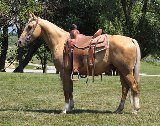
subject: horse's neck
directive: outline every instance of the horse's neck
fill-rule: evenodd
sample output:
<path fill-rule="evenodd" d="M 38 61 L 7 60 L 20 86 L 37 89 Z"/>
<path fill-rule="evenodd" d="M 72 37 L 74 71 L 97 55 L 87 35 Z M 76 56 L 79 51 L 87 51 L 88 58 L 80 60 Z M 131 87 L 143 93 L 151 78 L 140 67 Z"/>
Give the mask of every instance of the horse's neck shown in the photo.
<path fill-rule="evenodd" d="M 50 49 L 51 51 L 55 50 L 56 47 L 60 45 L 63 45 L 66 39 L 67 39 L 69 35 L 70 34 L 57 26 L 48 21 L 43 19 L 39 19 L 39 25 L 41 26 L 42 30 L 42 36 L 45 41 Z"/>

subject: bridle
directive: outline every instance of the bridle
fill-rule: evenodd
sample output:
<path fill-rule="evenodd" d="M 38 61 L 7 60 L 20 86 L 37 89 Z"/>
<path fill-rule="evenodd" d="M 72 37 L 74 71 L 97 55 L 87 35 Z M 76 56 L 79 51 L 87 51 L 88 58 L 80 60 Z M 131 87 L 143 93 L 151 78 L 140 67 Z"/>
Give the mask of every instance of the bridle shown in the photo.
<path fill-rule="evenodd" d="M 34 24 L 33 27 L 29 32 L 28 36 L 26 37 L 26 41 L 27 43 L 31 41 L 31 37 L 33 34 L 33 33 L 35 30 L 38 24 L 38 18 L 37 18 L 35 26 Z"/>

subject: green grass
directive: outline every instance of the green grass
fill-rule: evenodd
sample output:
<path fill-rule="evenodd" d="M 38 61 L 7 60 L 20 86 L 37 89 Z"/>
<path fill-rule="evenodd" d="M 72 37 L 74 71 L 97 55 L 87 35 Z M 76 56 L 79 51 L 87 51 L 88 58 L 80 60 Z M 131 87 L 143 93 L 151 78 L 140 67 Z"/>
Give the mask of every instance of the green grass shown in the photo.
<path fill-rule="evenodd" d="M 141 62 L 141 67 L 140 72 L 143 73 L 152 75 L 156 75 L 156 74 L 160 75 L 160 65 L 156 65 L 149 63 L 145 62 Z"/>
<path fill-rule="evenodd" d="M 131 114 L 130 92 L 126 101 L 125 108 L 122 114 L 112 114 L 111 112 L 115 110 L 119 103 L 121 95 L 121 87 L 119 81 L 119 77 L 115 77 L 103 76 L 103 81 L 101 82 L 99 77 L 95 77 L 95 81 L 93 84 L 90 79 L 87 85 L 84 78 L 74 84 L 74 88 L 75 108 L 72 113 L 68 114 L 62 114 L 61 111 L 64 105 L 64 100 L 62 86 L 60 82 L 59 76 L 55 74 L 32 74 L 4 73 L 0 73 L 0 126 L 159 126 L 160 124 L 160 77 L 149 77 L 141 76 L 140 86 L 141 92 L 140 98 L 141 100 L 141 112 L 137 115 Z M 141 68 L 149 68 L 141 71 L 145 70 L 148 75 L 152 68 L 155 72 L 154 66 L 143 63 Z"/>

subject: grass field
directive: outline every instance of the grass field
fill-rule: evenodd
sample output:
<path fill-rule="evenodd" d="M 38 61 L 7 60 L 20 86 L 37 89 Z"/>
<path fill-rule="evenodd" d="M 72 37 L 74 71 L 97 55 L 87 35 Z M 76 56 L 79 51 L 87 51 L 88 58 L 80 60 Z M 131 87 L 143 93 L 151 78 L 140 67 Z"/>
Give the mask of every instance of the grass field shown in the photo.
<path fill-rule="evenodd" d="M 68 114 L 62 114 L 61 111 L 63 107 L 64 103 L 63 93 L 62 88 L 60 81 L 59 76 L 55 74 L 32 74 L 6 73 L 0 73 L 0 126 L 160 126 L 160 77 L 153 77 L 141 76 L 140 86 L 141 92 L 140 98 L 141 100 L 141 112 L 137 115 L 131 114 L 130 93 L 128 96 L 123 114 L 111 114 L 116 108 L 118 106 L 121 95 L 121 87 L 119 81 L 119 77 L 115 77 L 103 76 L 103 82 L 100 81 L 100 77 L 96 77 L 93 84 L 90 79 L 87 85 L 84 78 L 74 84 L 74 88 L 75 108 L 72 113 Z M 141 73 L 152 74 L 160 74 L 160 67 L 151 65 L 143 62 L 142 65 Z"/>

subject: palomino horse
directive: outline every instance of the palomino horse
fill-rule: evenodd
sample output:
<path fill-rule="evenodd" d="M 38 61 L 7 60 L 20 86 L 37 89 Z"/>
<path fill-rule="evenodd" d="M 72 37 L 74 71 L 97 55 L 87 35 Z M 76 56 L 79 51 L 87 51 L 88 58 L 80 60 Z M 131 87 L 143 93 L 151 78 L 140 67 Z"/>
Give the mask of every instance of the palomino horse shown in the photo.
<path fill-rule="evenodd" d="M 95 71 L 95 73 L 102 73 L 110 69 L 110 66 L 115 66 L 118 70 L 120 75 L 120 79 L 122 87 L 122 95 L 120 103 L 118 107 L 115 112 L 116 113 L 120 113 L 124 108 L 124 106 L 127 94 L 130 88 L 131 90 L 131 96 L 133 108 L 133 113 L 137 113 L 140 108 L 139 99 L 139 90 L 138 85 L 139 79 L 140 57 L 140 49 L 138 44 L 137 41 L 131 38 L 119 35 L 109 35 L 109 49 L 107 49 L 96 54 Z M 67 32 L 48 21 L 41 18 L 37 17 L 33 14 L 30 14 L 30 18 L 27 24 L 26 25 L 24 30 L 20 37 L 18 42 L 21 47 L 25 46 L 30 42 L 31 42 L 39 37 L 43 38 L 47 44 L 52 53 L 54 62 L 56 68 L 58 68 L 60 72 L 60 76 L 62 80 L 65 99 L 65 104 L 64 108 L 63 113 L 66 113 L 70 111 L 74 108 L 73 91 L 73 82 L 71 79 L 70 75 L 70 71 L 64 70 L 63 67 L 63 55 L 64 45 L 66 41 L 70 36 L 69 32 Z"/>

